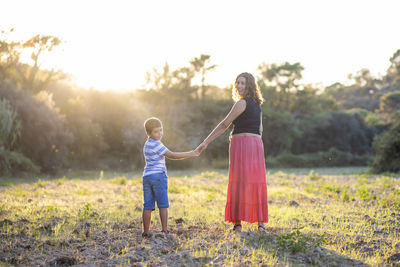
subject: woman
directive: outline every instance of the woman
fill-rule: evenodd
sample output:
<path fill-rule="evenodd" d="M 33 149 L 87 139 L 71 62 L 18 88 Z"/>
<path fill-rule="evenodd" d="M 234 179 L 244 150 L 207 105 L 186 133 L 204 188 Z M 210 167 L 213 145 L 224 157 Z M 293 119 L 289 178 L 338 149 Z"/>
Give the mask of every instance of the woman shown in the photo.
<path fill-rule="evenodd" d="M 209 144 L 218 137 L 233 123 L 234 127 L 231 136 L 229 152 L 229 180 L 227 196 L 227 201 L 225 209 L 225 221 L 234 223 L 233 231 L 242 231 L 241 221 L 252 223 L 258 222 L 258 231 L 262 232 L 266 232 L 264 224 L 268 222 L 268 209 L 264 151 L 261 137 L 262 133 L 261 106 L 263 99 L 260 91 L 256 84 L 254 77 L 249 73 L 241 73 L 236 79 L 233 91 L 233 99 L 236 101 L 228 115 L 222 120 L 203 142 L 199 147 L 200 151 L 206 149 Z"/>

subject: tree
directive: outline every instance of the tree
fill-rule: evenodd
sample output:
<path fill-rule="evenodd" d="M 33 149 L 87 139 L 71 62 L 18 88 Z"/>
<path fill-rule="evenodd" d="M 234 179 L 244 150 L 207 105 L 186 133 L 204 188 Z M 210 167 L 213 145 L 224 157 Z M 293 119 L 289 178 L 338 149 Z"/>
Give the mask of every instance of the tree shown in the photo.
<path fill-rule="evenodd" d="M 379 108 L 379 99 L 381 95 L 385 92 L 385 85 L 382 79 L 378 79 L 372 76 L 368 69 L 363 69 L 354 74 L 349 74 L 349 78 L 353 80 L 353 84 L 347 86 L 339 83 L 334 84 L 325 88 L 324 93 L 327 96 L 333 97 L 344 109 L 351 109 L 358 108 L 365 109 L 372 112 Z"/>
<path fill-rule="evenodd" d="M 257 78 L 257 83 L 263 96 L 265 101 L 264 100 L 263 106 L 269 106 L 267 107 L 272 108 L 276 109 L 279 108 L 280 104 L 280 97 L 276 87 L 271 85 L 269 85 L 262 79 L 264 78 L 259 78 L 258 80 Z"/>
<path fill-rule="evenodd" d="M 289 111 L 290 103 L 290 92 L 294 92 L 298 90 L 299 86 L 296 82 L 302 78 L 301 72 L 305 69 L 300 63 L 296 63 L 292 64 L 286 62 L 280 65 L 274 64 L 269 64 L 263 63 L 257 68 L 261 72 L 262 78 L 267 80 L 271 85 L 276 87 L 280 97 L 279 102 L 279 108 L 284 110 Z"/>
<path fill-rule="evenodd" d="M 17 42 L 11 42 L 7 40 L 7 34 L 5 31 L 1 31 L 2 38 L 0 40 L 0 81 L 5 82 L 9 82 L 10 79 L 15 76 L 15 67 L 19 64 L 19 60 L 21 52 L 18 48 L 21 44 Z M 9 32 L 13 32 L 12 28 Z"/>
<path fill-rule="evenodd" d="M 376 155 L 372 164 L 372 170 L 377 173 L 386 172 L 400 172 L 400 120 L 397 120 L 389 130 L 380 137 L 376 138 L 373 145 Z"/>
<path fill-rule="evenodd" d="M 188 67 L 181 67 L 173 72 L 173 77 L 175 78 L 175 82 L 173 87 L 181 89 L 190 89 L 192 86 L 192 81 L 195 76 L 195 73 L 192 68 Z"/>
<path fill-rule="evenodd" d="M 205 98 L 207 91 L 210 87 L 205 84 L 205 79 L 206 73 L 215 68 L 217 65 L 209 65 L 210 57 L 211 56 L 203 54 L 190 60 L 190 65 L 179 68 L 173 71 L 170 70 L 168 63 L 165 63 L 162 73 L 155 68 L 153 69 L 153 73 L 147 73 L 146 78 L 147 88 L 160 91 L 164 94 L 163 100 L 167 96 L 173 103 L 177 104 L 183 101 L 189 101 L 192 99 L 201 99 Z M 201 85 L 194 85 L 193 81 L 197 75 L 200 75 L 201 81 Z"/>
<path fill-rule="evenodd" d="M 11 150 L 14 146 L 21 133 L 21 127 L 22 129 L 21 123 L 17 116 L 16 112 L 11 107 L 7 99 L 0 99 L 0 149 L 7 150 Z"/>
<path fill-rule="evenodd" d="M 334 147 L 341 151 L 360 155 L 369 153 L 373 137 L 373 130 L 368 126 L 360 115 L 356 114 L 350 114 L 342 112 L 331 112 L 329 113 L 323 113 L 298 122 L 299 126 L 298 127 L 302 134 L 295 141 L 292 148 L 292 152 L 296 154 L 311 153 L 322 151 L 327 151 L 331 148 Z"/>
<path fill-rule="evenodd" d="M 71 158 L 83 165 L 95 165 L 94 163 L 102 153 L 104 151 L 108 149 L 108 147 L 104 140 L 103 131 L 100 125 L 92 121 L 89 115 L 88 107 L 80 97 L 68 99 L 68 104 L 65 109 L 65 113 L 67 122 L 67 127 L 74 137 L 73 141 L 70 145 L 70 150 Z"/>
<path fill-rule="evenodd" d="M 196 57 L 191 60 L 190 63 L 194 69 L 195 74 L 196 73 L 200 73 L 201 77 L 201 79 L 200 94 L 198 94 L 201 99 L 204 99 L 206 95 L 206 92 L 208 88 L 205 84 L 205 77 L 206 73 L 212 70 L 217 66 L 215 65 L 209 65 L 210 61 L 210 55 L 207 55 L 201 54 L 199 58 Z"/>
<path fill-rule="evenodd" d="M 400 49 L 398 49 L 393 55 L 390 59 L 391 64 L 387 71 L 387 79 L 389 84 L 399 86 L 400 84 Z"/>
<path fill-rule="evenodd" d="M 275 156 L 285 151 L 289 151 L 295 138 L 296 134 L 296 129 L 293 122 L 291 113 L 284 111 L 279 111 L 266 105 L 263 105 L 262 110 L 262 120 L 264 133 L 262 138 L 265 145 L 265 154 L 268 156 Z"/>
<path fill-rule="evenodd" d="M 23 90 L 5 86 L 0 84 L 0 98 L 7 99 L 17 114 L 22 126 L 21 131 L 21 135 L 15 146 L 20 152 L 41 167 L 41 171 L 49 173 L 55 173 L 59 168 L 63 166 L 65 158 L 68 154 L 68 146 L 72 139 L 72 134 L 65 128 L 65 120 L 55 107 L 50 95 L 43 93 L 37 96 L 33 96 L 32 93 Z"/>
<path fill-rule="evenodd" d="M 204 98 L 206 94 L 208 88 L 205 83 L 205 77 L 208 72 L 214 69 L 217 65 L 210 65 L 210 55 L 201 54 L 200 57 L 195 57 L 190 60 L 190 65 L 179 68 L 171 72 L 168 63 L 165 64 L 161 73 L 155 68 L 153 69 L 153 73 L 146 73 L 146 82 L 149 89 L 161 90 L 172 89 L 184 89 L 188 90 L 194 87 L 192 83 L 193 79 L 200 74 L 201 84 L 196 95 L 196 98 Z"/>
<path fill-rule="evenodd" d="M 380 106 L 379 113 L 381 113 L 384 117 L 390 121 L 391 119 L 392 121 L 395 116 L 399 116 L 400 106 L 400 91 L 393 91 L 395 92 L 391 92 L 384 95 L 380 98 Z"/>
<path fill-rule="evenodd" d="M 307 85 L 304 89 L 296 91 L 293 97 L 292 103 L 290 109 L 295 118 L 303 118 L 308 116 L 312 116 L 322 112 L 327 112 L 336 111 L 340 109 L 340 105 L 331 97 L 322 95 L 317 95 L 317 89 L 313 88 Z"/>
<path fill-rule="evenodd" d="M 382 87 L 382 82 L 381 80 L 374 77 L 371 73 L 369 69 L 363 68 L 354 75 L 349 73 L 348 77 L 349 79 L 354 80 L 354 85 L 362 88 L 370 94 L 372 94 Z"/>
<path fill-rule="evenodd" d="M 26 66 L 20 66 L 17 70 L 20 75 L 22 82 L 22 87 L 30 89 L 35 93 L 36 93 L 42 90 L 46 90 L 47 85 L 54 79 L 60 77 L 55 77 L 61 75 L 63 73 L 54 71 L 54 69 L 50 71 L 40 71 L 39 66 L 39 57 L 45 52 L 51 52 L 53 48 L 60 45 L 61 41 L 58 37 L 50 36 L 36 35 L 22 44 L 22 48 L 32 50 L 31 59 L 34 64 L 30 67 L 26 68 Z"/>
<path fill-rule="evenodd" d="M 0 99 L 0 174 L 5 175 L 18 172 L 16 171 L 28 171 L 34 173 L 38 173 L 41 169 L 36 165 L 29 159 L 19 152 L 14 150 L 16 144 L 21 134 L 21 130 L 22 126 L 17 114 L 13 109 L 9 103 L 9 101 L 5 99 Z"/>
<path fill-rule="evenodd" d="M 57 37 L 53 36 L 37 35 L 26 41 L 10 42 L 5 38 L 0 39 L 0 78 L 4 81 L 6 81 L 18 88 L 23 88 L 24 90 L 28 90 L 34 93 L 37 93 L 42 90 L 46 90 L 50 82 L 65 77 L 65 75 L 60 71 L 51 70 L 49 71 L 40 69 L 40 58 L 43 53 L 52 51 L 53 49 L 61 44 L 61 40 Z M 32 66 L 21 62 L 21 55 L 23 51 L 31 51 Z"/>
<path fill-rule="evenodd" d="M 169 64 L 166 62 L 161 73 L 155 68 L 153 68 L 153 73 L 147 72 L 146 75 L 146 83 L 148 88 L 150 89 L 159 90 L 163 90 L 167 89 L 171 87 L 173 82 L 173 76 L 170 70 Z"/>
<path fill-rule="evenodd" d="M 365 109 L 357 108 L 353 108 L 355 109 L 346 110 L 347 113 L 352 114 L 356 114 L 360 115 L 371 129 L 374 129 L 374 135 L 378 135 L 384 131 L 387 131 L 390 125 L 378 114 L 372 112 Z"/>

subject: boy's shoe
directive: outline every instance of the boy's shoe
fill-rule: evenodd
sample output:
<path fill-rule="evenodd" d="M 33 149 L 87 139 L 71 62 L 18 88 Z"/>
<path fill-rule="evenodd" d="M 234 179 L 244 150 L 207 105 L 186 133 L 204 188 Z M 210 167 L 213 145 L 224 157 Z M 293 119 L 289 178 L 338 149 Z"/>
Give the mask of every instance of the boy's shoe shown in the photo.
<path fill-rule="evenodd" d="M 152 234 L 143 232 L 142 235 L 143 238 L 149 238 L 152 236 L 150 235 Z"/>
<path fill-rule="evenodd" d="M 165 234 L 169 234 L 169 231 L 167 230 L 162 230 L 161 232 Z"/>

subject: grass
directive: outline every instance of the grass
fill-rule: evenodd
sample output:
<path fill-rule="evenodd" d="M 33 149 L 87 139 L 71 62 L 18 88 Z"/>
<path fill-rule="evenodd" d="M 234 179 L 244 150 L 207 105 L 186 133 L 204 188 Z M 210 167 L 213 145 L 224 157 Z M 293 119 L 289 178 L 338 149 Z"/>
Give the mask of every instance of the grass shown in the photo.
<path fill-rule="evenodd" d="M 331 168 L 327 169 L 295 169 L 268 170 L 269 219 L 267 235 L 256 233 L 256 225 L 244 224 L 242 234 L 230 232 L 231 225 L 223 222 L 228 178 L 227 171 L 169 171 L 169 226 L 171 233 L 168 237 L 158 232 L 161 228 L 157 210 L 153 214 L 151 229 L 153 236 L 148 239 L 141 239 L 142 186 L 139 173 L 71 171 L 60 177 L 37 177 L 3 181 L 0 192 L 0 265 L 67 265 L 80 264 L 127 265 L 210 266 L 214 265 L 233 266 L 256 266 L 264 264 L 274 266 L 346 266 L 363 265 L 368 266 L 395 265 L 400 263 L 400 175 L 393 174 L 377 175 L 368 174 L 365 168 Z"/>

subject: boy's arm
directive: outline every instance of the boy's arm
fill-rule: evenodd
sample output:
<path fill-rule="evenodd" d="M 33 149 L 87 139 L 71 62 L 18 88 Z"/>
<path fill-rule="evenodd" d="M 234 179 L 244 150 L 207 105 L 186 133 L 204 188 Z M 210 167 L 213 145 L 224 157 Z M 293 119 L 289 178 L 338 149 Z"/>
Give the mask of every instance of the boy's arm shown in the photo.
<path fill-rule="evenodd" d="M 186 152 L 175 152 L 169 151 L 164 154 L 167 158 L 175 160 L 183 159 L 191 157 L 199 156 L 201 154 L 196 150 L 192 151 Z"/>

